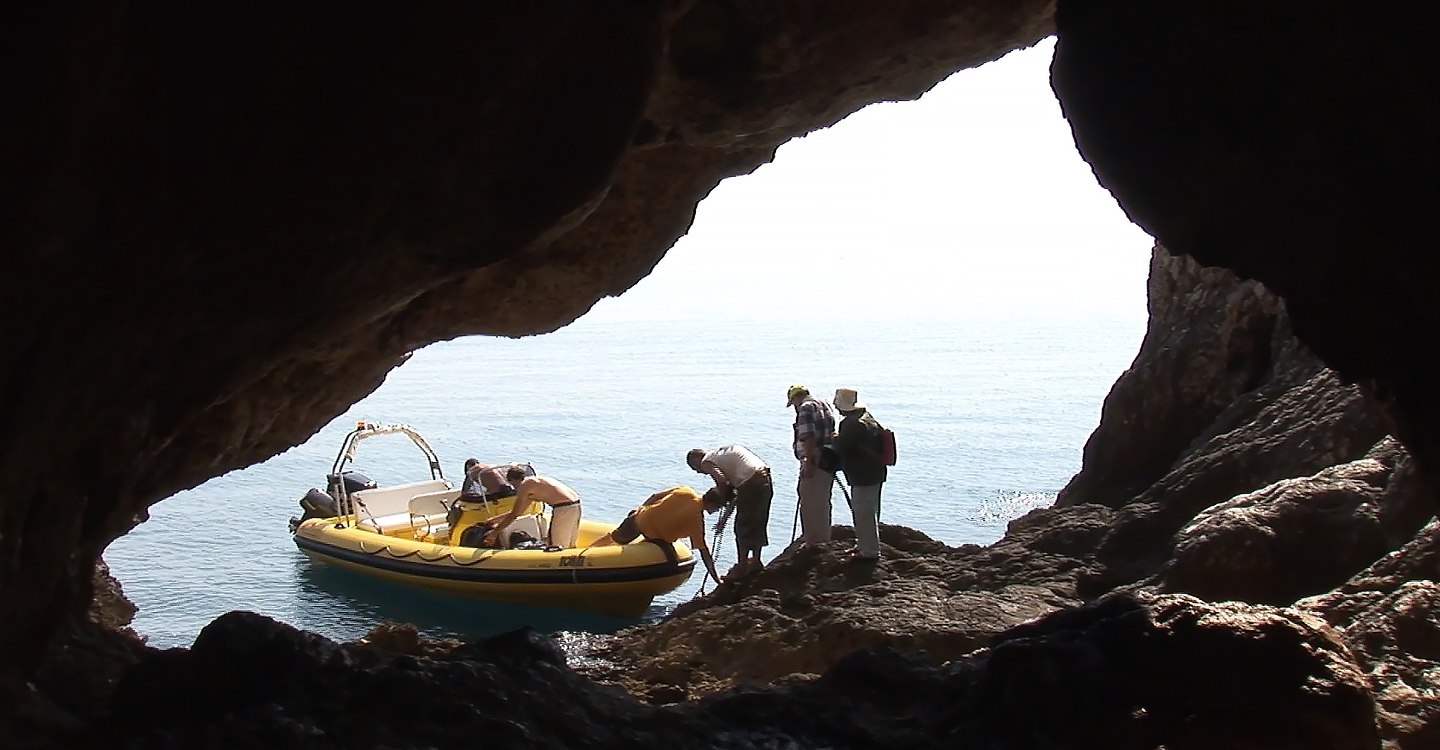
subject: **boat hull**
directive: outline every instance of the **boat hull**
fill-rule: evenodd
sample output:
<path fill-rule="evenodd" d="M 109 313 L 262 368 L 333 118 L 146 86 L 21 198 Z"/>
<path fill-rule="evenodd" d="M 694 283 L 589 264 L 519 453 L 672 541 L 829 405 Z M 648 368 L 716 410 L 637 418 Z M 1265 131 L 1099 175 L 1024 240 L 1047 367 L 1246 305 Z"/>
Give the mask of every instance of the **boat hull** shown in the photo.
<path fill-rule="evenodd" d="M 403 584 L 501 602 L 582 610 L 624 617 L 641 617 L 655 597 L 675 590 L 691 576 L 696 561 L 683 543 L 674 544 L 674 562 L 659 545 L 647 542 L 555 551 L 474 549 L 386 535 L 340 523 L 335 519 L 311 519 L 300 524 L 293 533 L 296 546 L 312 560 Z M 584 542 L 608 531 L 612 526 L 583 521 L 580 538 Z"/>

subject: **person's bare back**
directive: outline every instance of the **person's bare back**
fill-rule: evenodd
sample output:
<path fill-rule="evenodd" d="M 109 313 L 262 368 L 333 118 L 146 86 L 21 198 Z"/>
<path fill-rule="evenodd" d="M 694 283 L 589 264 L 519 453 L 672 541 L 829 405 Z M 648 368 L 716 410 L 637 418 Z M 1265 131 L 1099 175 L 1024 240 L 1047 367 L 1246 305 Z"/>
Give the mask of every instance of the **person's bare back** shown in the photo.
<path fill-rule="evenodd" d="M 578 493 L 567 485 L 553 478 L 544 476 L 530 476 L 521 481 L 517 487 L 517 505 L 531 501 L 539 501 L 552 506 L 580 501 Z"/>

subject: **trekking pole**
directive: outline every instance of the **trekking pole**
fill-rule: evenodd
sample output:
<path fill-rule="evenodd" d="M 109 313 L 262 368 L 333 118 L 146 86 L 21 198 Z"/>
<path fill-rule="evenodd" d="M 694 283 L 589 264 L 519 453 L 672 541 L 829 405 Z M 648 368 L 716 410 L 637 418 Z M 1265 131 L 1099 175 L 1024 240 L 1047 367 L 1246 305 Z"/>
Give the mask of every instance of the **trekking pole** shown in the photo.
<path fill-rule="evenodd" d="M 800 502 L 797 492 L 797 500 L 794 519 L 792 522 L 792 536 L 790 541 L 793 543 L 797 535 L 798 523 L 800 515 Z"/>

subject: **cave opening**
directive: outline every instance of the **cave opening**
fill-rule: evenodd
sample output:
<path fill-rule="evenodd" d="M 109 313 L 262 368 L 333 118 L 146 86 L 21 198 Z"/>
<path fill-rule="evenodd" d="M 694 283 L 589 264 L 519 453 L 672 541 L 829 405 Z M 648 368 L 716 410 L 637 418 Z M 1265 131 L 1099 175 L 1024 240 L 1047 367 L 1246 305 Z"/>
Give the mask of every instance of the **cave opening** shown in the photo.
<path fill-rule="evenodd" d="M 647 278 L 557 332 L 526 338 L 463 337 L 422 348 L 380 386 L 302 444 L 259 464 L 211 480 L 151 507 L 151 519 L 111 545 L 104 558 L 140 609 L 133 627 L 158 647 L 185 646 L 210 620 L 232 609 L 251 609 L 340 640 L 358 637 L 382 619 L 411 622 L 433 635 L 478 635 L 521 625 L 603 632 L 629 622 L 556 616 L 543 611 L 492 607 L 376 582 L 311 564 L 295 549 L 284 526 L 308 488 L 320 485 L 341 439 L 356 420 L 410 423 L 434 443 L 447 476 L 457 482 L 465 457 L 527 461 L 579 489 L 589 514 L 614 521 L 656 488 L 701 480 L 681 460 L 688 447 L 738 443 L 750 446 L 777 471 L 766 558 L 783 551 L 793 535 L 795 465 L 788 446 L 791 415 L 779 402 L 786 384 L 804 382 L 827 400 L 835 387 L 856 386 L 878 417 L 903 435 L 905 455 L 886 491 L 881 522 L 916 528 L 950 545 L 993 542 L 1013 517 L 1048 504 L 1076 470 L 1105 393 L 1133 356 L 1146 326 L 1145 277 L 1152 240 L 1127 219 L 1078 154 L 1047 80 L 1054 39 L 954 75 L 916 101 L 879 103 L 782 146 L 771 164 L 723 182 L 698 206 L 694 223 Z M 356 465 L 382 482 L 403 481 L 424 468 L 408 445 L 368 445 Z M 697 593 L 700 575 L 653 606 L 652 619 Z M 835 523 L 848 524 L 847 510 L 835 492 Z M 719 547 L 722 566 L 734 560 L 733 542 Z"/>

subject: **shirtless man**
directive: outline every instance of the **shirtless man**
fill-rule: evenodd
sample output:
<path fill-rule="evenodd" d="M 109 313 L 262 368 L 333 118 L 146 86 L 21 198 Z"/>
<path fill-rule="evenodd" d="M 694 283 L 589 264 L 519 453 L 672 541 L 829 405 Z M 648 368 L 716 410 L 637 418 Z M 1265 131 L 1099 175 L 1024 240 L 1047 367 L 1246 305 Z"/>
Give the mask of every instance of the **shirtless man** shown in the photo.
<path fill-rule="evenodd" d="M 495 519 L 492 530 L 486 536 L 487 543 L 493 543 L 495 537 L 534 501 L 542 502 L 552 509 L 547 538 L 547 545 L 565 548 L 575 547 L 581 515 L 580 499 L 577 492 L 555 478 L 540 476 L 527 476 L 524 470 L 517 467 L 511 467 L 505 474 L 506 482 L 515 488 L 515 499 L 511 510 Z"/>
<path fill-rule="evenodd" d="M 515 489 L 513 484 L 506 481 L 506 471 L 517 467 L 510 465 L 490 466 L 473 457 L 466 460 L 464 464 L 464 478 L 460 500 L 479 502 L 482 498 L 492 500 L 504 499 L 514 494 Z"/>

